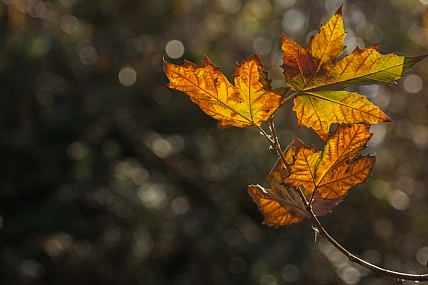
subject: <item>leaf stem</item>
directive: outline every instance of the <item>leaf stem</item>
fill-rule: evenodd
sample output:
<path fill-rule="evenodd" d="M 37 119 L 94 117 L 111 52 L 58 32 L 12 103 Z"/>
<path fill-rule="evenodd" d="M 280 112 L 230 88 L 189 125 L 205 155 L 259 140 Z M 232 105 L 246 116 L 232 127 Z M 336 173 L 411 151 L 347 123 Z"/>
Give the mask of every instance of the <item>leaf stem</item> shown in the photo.
<path fill-rule="evenodd" d="M 285 167 L 287 164 L 286 159 L 280 145 L 279 141 L 277 137 L 275 128 L 274 126 L 273 117 L 271 117 L 269 118 L 269 122 L 270 126 L 269 127 L 271 131 L 272 135 L 273 138 L 272 138 L 259 126 L 257 126 L 263 136 L 268 140 L 272 147 L 273 148 L 277 151 L 278 154 L 281 158 Z"/>
<path fill-rule="evenodd" d="M 328 233 L 323 227 L 317 218 L 313 211 L 311 206 L 306 199 L 300 187 L 299 186 L 298 192 L 303 202 L 306 206 L 306 210 L 317 231 L 318 231 L 318 235 L 322 236 L 330 243 L 347 257 L 350 262 L 356 263 L 374 272 L 378 273 L 382 275 L 391 277 L 396 278 L 402 280 L 419 281 L 420 282 L 424 281 L 428 281 L 428 274 L 416 275 L 418 274 L 410 274 L 388 270 L 377 266 L 370 263 L 352 254 L 334 239 Z"/>
<path fill-rule="evenodd" d="M 289 95 L 281 101 L 281 105 L 282 105 L 289 100 L 293 98 L 300 92 L 302 91 L 299 90 Z"/>

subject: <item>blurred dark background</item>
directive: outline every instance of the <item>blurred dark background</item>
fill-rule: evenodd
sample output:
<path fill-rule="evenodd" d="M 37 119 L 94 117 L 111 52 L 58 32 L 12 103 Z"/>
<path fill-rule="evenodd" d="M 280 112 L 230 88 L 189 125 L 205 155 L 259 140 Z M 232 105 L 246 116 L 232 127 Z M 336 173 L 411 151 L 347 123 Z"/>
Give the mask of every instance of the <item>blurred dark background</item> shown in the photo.
<path fill-rule="evenodd" d="M 247 193 L 247 184 L 267 185 L 266 176 L 276 159 L 267 142 L 256 130 L 231 128 L 219 131 L 214 120 L 207 116 L 183 93 L 172 91 L 166 87 L 167 79 L 162 70 L 162 59 L 179 64 L 186 59 L 200 65 L 205 54 L 232 80 L 234 65 L 254 53 L 260 55 L 274 87 L 286 85 L 281 70 L 281 32 L 305 47 L 310 37 L 343 4 L 347 52 L 381 42 L 380 52 L 412 56 L 426 54 L 428 45 L 428 0 L 354 1 L 253 0 L 167 0 L 104 1 L 65 0 L 51 1 L 3 0 L 0 7 L 1 27 L 1 146 L 2 284 L 163 284 L 182 285 L 205 284 L 361 284 L 374 285 L 395 284 L 397 280 L 382 277 L 354 264 L 321 238 L 314 242 L 314 233 L 308 220 L 288 228 L 275 229 L 262 225 L 263 217 Z M 349 250 L 373 263 L 394 270 L 427 274 L 428 244 L 428 62 L 424 59 L 395 87 L 365 86 L 357 89 L 385 111 L 392 122 L 371 127 L 375 133 L 367 150 L 377 154 L 377 163 L 368 182 L 352 190 L 343 202 L 321 221 L 328 231 Z M 299 130 L 290 101 L 275 117 L 283 147 L 298 135 L 306 143 L 322 146 L 320 140 L 305 128 Z"/>

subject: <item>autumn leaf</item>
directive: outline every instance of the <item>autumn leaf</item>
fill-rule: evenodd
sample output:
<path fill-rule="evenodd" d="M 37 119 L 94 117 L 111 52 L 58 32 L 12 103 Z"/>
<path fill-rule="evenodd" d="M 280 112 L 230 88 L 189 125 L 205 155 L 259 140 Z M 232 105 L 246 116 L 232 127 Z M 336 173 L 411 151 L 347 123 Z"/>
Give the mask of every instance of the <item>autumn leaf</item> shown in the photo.
<path fill-rule="evenodd" d="M 298 138 L 287 147 L 284 153 L 287 162 L 286 166 L 280 157 L 274 165 L 268 176 L 268 181 L 272 188 L 266 189 L 259 185 L 249 185 L 248 192 L 258 207 L 261 212 L 265 217 L 264 224 L 277 227 L 282 226 L 288 226 L 300 222 L 302 219 L 310 217 L 307 213 L 305 205 L 295 187 L 286 184 L 285 186 L 283 182 L 289 174 L 287 169 L 293 162 L 293 158 L 295 151 L 305 145 Z M 313 212 L 317 215 L 324 215 L 331 211 L 342 199 L 337 199 L 325 200 L 318 194 L 316 194 L 312 203 Z M 310 199 L 312 194 L 309 190 L 303 189 L 306 199 Z"/>
<path fill-rule="evenodd" d="M 231 126 L 240 127 L 260 126 L 262 122 L 267 120 L 281 105 L 282 96 L 288 91 L 288 88 L 280 88 L 272 90 L 269 80 L 258 55 L 254 54 L 235 67 L 234 78 L 235 85 L 231 84 L 224 75 L 219 67 L 213 65 L 209 58 L 205 57 L 200 67 L 186 60 L 182 66 L 172 64 L 164 61 L 164 70 L 170 82 L 168 88 L 186 92 L 194 103 L 198 104 L 205 113 L 218 120 L 218 126 L 221 129 Z"/>
<path fill-rule="evenodd" d="M 316 189 L 323 199 L 335 199 L 344 197 L 351 188 L 366 181 L 369 176 L 375 162 L 375 156 L 368 155 L 362 156 L 359 154 L 366 146 L 367 141 L 371 138 L 372 134 L 369 132 L 370 124 L 352 124 L 350 125 L 339 125 L 333 134 L 329 136 L 325 147 L 323 151 L 319 151 L 314 147 L 309 147 L 305 145 L 300 145 L 293 156 L 294 162 L 289 168 L 290 175 L 285 178 L 284 183 L 294 187 L 303 187 L 312 193 Z"/>
<path fill-rule="evenodd" d="M 393 85 L 407 70 L 427 56 L 409 57 L 399 56 L 394 53 L 383 55 L 378 52 L 379 44 L 368 47 L 362 50 L 356 47 L 353 52 L 336 62 L 337 58 L 341 55 L 345 47 L 344 42 L 345 34 L 342 16 L 342 6 L 322 28 L 321 26 L 319 33 L 312 37 L 305 49 L 295 42 L 283 35 L 282 49 L 284 54 L 282 67 L 289 87 L 295 92 L 294 107 L 298 121 L 299 127 L 304 125 L 316 132 L 322 140 L 326 141 L 331 123 L 354 123 L 365 122 L 371 124 L 382 122 L 388 122 L 389 118 L 379 108 L 368 101 L 365 97 L 353 92 L 343 91 L 345 87 L 369 84 L 378 84 Z"/>

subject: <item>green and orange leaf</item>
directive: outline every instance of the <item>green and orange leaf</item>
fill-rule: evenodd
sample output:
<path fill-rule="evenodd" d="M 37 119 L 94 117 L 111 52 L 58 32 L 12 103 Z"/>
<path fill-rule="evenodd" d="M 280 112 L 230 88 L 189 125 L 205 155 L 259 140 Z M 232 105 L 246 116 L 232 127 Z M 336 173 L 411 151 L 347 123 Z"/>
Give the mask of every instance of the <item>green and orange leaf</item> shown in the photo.
<path fill-rule="evenodd" d="M 281 105 L 282 96 L 288 91 L 288 88 L 280 88 L 272 90 L 271 86 L 260 60 L 259 56 L 255 54 L 251 56 L 235 67 L 234 78 L 235 85 L 232 85 L 224 75 L 219 67 L 213 65 L 209 58 L 205 57 L 200 67 L 186 60 L 182 66 L 172 64 L 164 61 L 164 70 L 170 82 L 167 87 L 185 92 L 191 99 L 194 103 L 198 104 L 205 113 L 218 120 L 218 125 L 220 129 L 232 126 L 243 128 L 253 126 L 260 126 L 262 122 L 267 120 Z"/>
<path fill-rule="evenodd" d="M 394 53 L 383 55 L 379 53 L 377 44 L 361 50 L 357 46 L 351 54 L 336 62 L 337 58 L 341 55 L 345 47 L 344 40 L 346 34 L 343 26 L 342 11 L 340 7 L 335 14 L 320 30 L 318 34 L 312 37 L 306 49 L 283 35 L 282 49 L 284 54 L 282 67 L 289 87 L 296 93 L 293 110 L 295 111 L 300 126 L 304 125 L 316 132 L 322 140 L 326 142 L 330 124 L 335 123 L 358 123 L 363 122 L 371 124 L 382 122 L 388 122 L 389 118 L 383 113 L 379 107 L 373 105 L 364 97 L 356 93 L 344 91 L 345 87 L 369 84 L 376 84 L 393 85 L 407 70 L 427 56 L 409 57 L 399 56 Z"/>
<path fill-rule="evenodd" d="M 339 91 L 319 91 L 315 92 L 309 91 L 303 93 L 295 98 L 293 110 L 296 112 L 299 127 L 303 125 L 307 126 L 314 130 L 323 141 L 326 141 L 331 122 L 342 124 L 357 122 L 364 122 L 372 124 L 380 122 L 388 122 L 389 118 L 376 106 L 371 103 L 363 96 L 355 92 Z"/>

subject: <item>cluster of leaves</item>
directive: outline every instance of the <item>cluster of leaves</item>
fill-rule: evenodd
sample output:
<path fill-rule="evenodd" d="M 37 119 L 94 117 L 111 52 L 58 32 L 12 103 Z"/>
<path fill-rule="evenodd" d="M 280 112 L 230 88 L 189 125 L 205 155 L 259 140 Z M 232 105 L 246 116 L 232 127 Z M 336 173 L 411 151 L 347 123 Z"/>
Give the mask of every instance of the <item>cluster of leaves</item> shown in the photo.
<path fill-rule="evenodd" d="M 181 66 L 164 62 L 164 70 L 169 79 L 169 87 L 186 93 L 205 113 L 218 120 L 219 129 L 231 126 L 244 128 L 253 126 L 259 128 L 276 149 L 280 157 L 268 175 L 269 190 L 257 185 L 250 185 L 247 190 L 265 217 L 264 224 L 277 227 L 297 223 L 309 216 L 308 203 L 315 215 L 323 215 L 329 212 L 340 202 L 350 189 L 367 180 L 375 162 L 375 155 L 360 155 L 372 135 L 369 131 L 370 125 L 390 121 L 380 108 L 358 93 L 345 91 L 346 87 L 370 84 L 394 85 L 399 78 L 408 70 L 426 56 L 410 57 L 399 56 L 394 53 L 383 55 L 378 52 L 379 44 L 368 47 L 362 50 L 356 47 L 353 52 L 338 60 L 345 48 L 344 40 L 346 33 L 343 26 L 342 7 L 340 7 L 315 36 L 312 36 L 306 48 L 282 35 L 283 67 L 287 87 L 272 89 L 267 74 L 257 54 L 251 56 L 235 67 L 234 86 L 206 56 L 200 66 L 187 61 Z M 294 105 L 299 127 L 305 126 L 314 131 L 326 145 L 322 151 L 306 145 L 297 138 L 282 152 L 273 129 L 273 116 L 285 101 L 294 98 Z M 273 138 L 265 133 L 261 127 L 262 122 L 270 121 Z M 328 134 L 331 124 L 338 124 L 333 134 Z"/>

